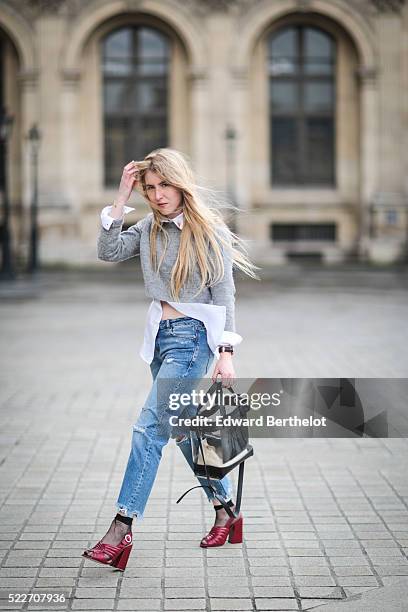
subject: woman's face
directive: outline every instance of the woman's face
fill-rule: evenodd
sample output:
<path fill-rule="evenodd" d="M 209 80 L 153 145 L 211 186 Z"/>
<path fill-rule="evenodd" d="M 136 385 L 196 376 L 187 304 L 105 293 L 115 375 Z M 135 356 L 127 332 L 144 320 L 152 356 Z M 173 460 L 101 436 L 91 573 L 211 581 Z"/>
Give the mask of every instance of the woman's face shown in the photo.
<path fill-rule="evenodd" d="M 176 216 L 181 212 L 182 198 L 182 192 L 178 189 L 172 186 L 153 171 L 148 170 L 145 175 L 145 185 L 146 193 L 152 208 L 160 211 L 162 215 L 167 216 L 171 218 Z"/>

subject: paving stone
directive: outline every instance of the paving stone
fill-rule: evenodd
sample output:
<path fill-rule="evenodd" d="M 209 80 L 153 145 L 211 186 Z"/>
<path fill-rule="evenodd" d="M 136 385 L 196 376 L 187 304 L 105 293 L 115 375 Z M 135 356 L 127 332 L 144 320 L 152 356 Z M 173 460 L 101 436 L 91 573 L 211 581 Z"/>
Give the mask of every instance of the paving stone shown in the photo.
<path fill-rule="evenodd" d="M 117 608 L 119 610 L 125 610 L 136 611 L 141 612 L 161 610 L 161 599 L 137 599 L 121 599 L 118 601 Z"/>
<path fill-rule="evenodd" d="M 202 578 L 203 572 L 203 568 L 174 568 L 164 567 L 164 573 L 166 577 L 180 577 L 186 580 L 194 580 L 197 576 Z M 219 576 L 219 571 L 215 567 L 213 571 L 215 575 Z M 127 568 L 126 571 L 127 574 Z"/>
<path fill-rule="evenodd" d="M 165 588 L 170 587 L 174 587 L 174 588 L 178 587 L 182 588 L 186 586 L 190 582 L 184 577 L 176 577 L 178 578 L 165 577 L 164 584 Z M 195 577 L 193 581 L 191 581 L 194 587 L 204 587 L 204 577 Z M 242 579 L 237 577 L 238 584 L 242 584 Z M 234 578 L 228 577 L 228 583 L 234 580 Z M 212 581 L 210 577 L 209 582 Z M 224 581 L 226 579 L 221 579 Z"/>
<path fill-rule="evenodd" d="M 25 542 L 16 541 L 14 544 L 14 549 L 15 551 L 24 550 L 39 550 L 44 551 L 48 549 L 49 545 L 49 543 L 39 542 L 35 541 Z"/>
<path fill-rule="evenodd" d="M 166 567 L 188 567 L 186 568 L 195 567 L 203 567 L 203 560 L 200 558 L 192 558 L 184 557 L 180 558 L 176 557 L 174 558 L 166 558 Z M 158 564 L 160 565 L 160 560 L 158 560 Z"/>
<path fill-rule="evenodd" d="M 9 556 L 4 565 L 6 567 L 14 567 L 18 568 L 25 567 L 39 566 L 42 561 L 42 557 L 23 557 L 17 558 Z"/>
<path fill-rule="evenodd" d="M 282 556 L 283 557 L 270 557 L 254 558 L 250 558 L 249 561 L 251 568 L 254 567 L 264 566 L 273 567 L 273 566 L 278 567 L 288 564 L 286 558 Z"/>
<path fill-rule="evenodd" d="M 330 563 L 334 566 L 340 567 L 341 566 L 345 566 L 349 567 L 354 566 L 361 566 L 365 564 L 369 564 L 367 557 L 361 556 L 349 557 L 333 556 L 329 556 Z"/>
<path fill-rule="evenodd" d="M 44 563 L 44 567 L 59 568 L 79 567 L 83 559 L 74 557 L 72 558 L 64 558 L 60 557 L 58 558 L 45 558 Z"/>
<path fill-rule="evenodd" d="M 373 572 L 369 565 L 365 566 L 354 566 L 350 567 L 344 566 L 334 566 L 333 569 L 334 573 L 338 576 L 353 576 L 357 575 L 364 576 L 368 576 L 373 574 Z"/>
<path fill-rule="evenodd" d="M 244 565 L 237 567 L 231 567 L 233 568 L 228 567 L 228 577 L 233 577 L 242 576 L 246 577 L 246 569 Z M 207 569 L 207 573 L 209 577 L 219 576 L 220 574 L 220 568 L 218 567 L 208 567 Z M 254 568 L 254 572 L 256 569 L 258 568 Z M 253 573 L 253 570 L 251 570 L 251 573 Z"/>
<path fill-rule="evenodd" d="M 205 598 L 205 592 L 204 588 L 194 586 L 190 587 L 184 586 L 186 587 L 173 587 L 165 588 L 165 598 L 175 598 L 179 599 L 196 598 Z"/>
<path fill-rule="evenodd" d="M 408 564 L 407 560 L 399 550 L 398 554 L 388 555 L 383 555 L 368 553 L 367 557 L 368 556 L 373 564 L 377 565 L 396 564 Z"/>
<path fill-rule="evenodd" d="M 121 588 L 125 587 L 132 588 L 138 588 L 143 589 L 153 587 L 160 588 L 162 580 L 160 576 L 154 577 L 142 577 L 136 578 L 128 577 L 127 574 L 123 577 Z"/>
<path fill-rule="evenodd" d="M 157 557 L 152 558 L 148 557 L 139 557 L 129 560 L 128 566 L 132 568 L 153 568 L 162 567 L 162 557 Z M 184 558 L 180 559 L 170 559 L 166 561 L 166 564 L 171 565 L 176 565 L 183 566 L 186 562 Z M 191 565 L 195 565 L 194 563 L 194 559 L 191 560 Z"/>
<path fill-rule="evenodd" d="M 79 599 L 75 599 L 72 603 L 72 610 L 83 610 L 87 611 L 96 610 L 113 610 L 115 603 L 114 599 Z"/>
<path fill-rule="evenodd" d="M 291 586 L 291 581 L 289 577 L 285 576 L 253 576 L 251 579 L 252 585 L 261 587 L 263 586 L 267 587 L 271 586 L 275 587 L 287 587 Z"/>
<path fill-rule="evenodd" d="M 217 567 L 225 568 L 226 563 L 225 560 L 226 559 L 214 557 L 207 560 L 208 566 L 213 568 Z M 239 559 L 228 559 L 228 570 L 235 568 L 243 568 L 243 560 Z M 262 562 L 265 563 L 265 559 L 262 559 Z M 270 563 L 271 559 L 268 559 L 268 563 Z M 257 564 L 258 560 L 254 560 L 257 562 L 254 564 Z M 222 570 L 218 570 L 219 572 Z"/>
<path fill-rule="evenodd" d="M 248 558 L 253 559 L 267 557 L 271 557 L 271 558 L 275 557 L 280 559 L 284 557 L 284 552 L 282 549 L 262 548 L 264 549 L 258 548 L 248 548 L 247 551 Z"/>
<path fill-rule="evenodd" d="M 164 603 L 164 610 L 173 610 L 177 611 L 188 610 L 206 610 L 206 603 L 205 599 L 167 599 Z"/>
<path fill-rule="evenodd" d="M 202 554 L 201 551 L 197 551 L 186 548 L 179 548 L 181 549 L 167 550 L 166 549 L 165 555 L 166 557 L 173 558 L 186 557 L 191 558 L 195 557 L 202 558 Z"/>
<path fill-rule="evenodd" d="M 250 574 L 253 576 L 289 576 L 289 569 L 286 567 L 282 567 L 276 566 L 272 567 L 268 566 L 263 566 L 261 567 L 250 567 Z"/>
<path fill-rule="evenodd" d="M 253 586 L 254 597 L 259 598 L 265 597 L 268 598 L 294 598 L 295 594 L 292 587 L 262 586 Z"/>
<path fill-rule="evenodd" d="M 211 611 L 217 611 L 224 610 L 233 611 L 252 610 L 252 603 L 250 599 L 239 598 L 210 598 L 210 607 Z"/>
<path fill-rule="evenodd" d="M 55 578 L 38 578 L 35 583 L 35 587 L 48 587 L 59 586 L 63 587 L 68 586 L 66 587 L 71 587 L 75 586 L 75 582 L 74 578 L 68 577 L 61 577 Z M 78 585 L 81 586 L 83 585 Z"/>
<path fill-rule="evenodd" d="M 319 611 L 317 607 L 322 606 L 329 603 L 333 604 L 333 599 L 328 599 L 321 598 L 317 599 L 301 599 L 301 610 L 307 610 L 316 608 Z M 322 607 L 320 612 L 324 612 L 324 608 Z"/>
<path fill-rule="evenodd" d="M 160 598 L 162 595 L 161 587 L 145 587 L 142 589 L 138 587 L 134 588 L 126 586 L 127 585 L 122 585 L 120 589 L 120 596 L 123 598 L 150 598 L 148 599 Z"/>
<path fill-rule="evenodd" d="M 341 587 L 366 586 L 380 586 L 375 576 L 349 576 L 347 577 L 339 577 L 338 582 Z"/>
<path fill-rule="evenodd" d="M 371 550 L 372 548 L 377 549 L 389 548 L 394 549 L 398 549 L 398 545 L 391 537 L 390 539 L 378 540 L 366 540 L 360 539 L 361 545 L 368 550 Z"/>
<path fill-rule="evenodd" d="M 336 586 L 335 580 L 330 576 L 301 576 L 297 575 L 294 577 L 294 581 L 297 587 L 311 587 L 316 586 L 321 587 L 332 586 Z"/>
<path fill-rule="evenodd" d="M 33 585 L 35 580 L 33 577 L 23 577 L 19 578 L 9 577 L 0 578 L 0 589 L 7 588 L 22 588 L 29 587 Z"/>
<path fill-rule="evenodd" d="M 346 595 L 346 597 L 352 597 L 368 591 L 377 589 L 379 587 L 371 586 L 358 586 L 354 587 L 344 587 L 344 591 Z"/>
<path fill-rule="evenodd" d="M 289 557 L 324 557 L 324 553 L 320 550 L 316 549 L 304 548 L 306 549 L 300 548 L 287 548 L 287 553 Z"/>
<path fill-rule="evenodd" d="M 298 587 L 298 592 L 301 598 L 309 597 L 313 598 L 340 599 L 342 598 L 341 588 L 336 587 L 322 587 L 312 586 L 310 587 Z"/>
<path fill-rule="evenodd" d="M 115 597 L 116 592 L 116 588 L 102 587 L 77 587 L 75 591 L 75 598 L 102 598 Z"/>
<path fill-rule="evenodd" d="M 374 566 L 377 573 L 381 576 L 403 576 L 408 575 L 408 566 L 400 566 L 390 565 L 378 566 Z"/>
<path fill-rule="evenodd" d="M 295 599 L 278 599 L 280 598 L 272 599 L 268 599 L 266 598 L 262 599 L 256 598 L 255 601 L 257 610 L 269 610 L 278 611 L 295 610 L 299 610 L 299 607 Z"/>
<path fill-rule="evenodd" d="M 13 568 L 15 567 L 8 568 L 4 567 L 0 569 L 0 578 L 9 577 L 17 578 L 22 577 L 35 577 L 37 573 L 37 568 Z"/>
<path fill-rule="evenodd" d="M 160 577 L 162 574 L 162 568 L 160 567 L 150 568 L 126 567 L 126 578 L 149 577 Z M 166 568 L 165 571 L 171 571 L 172 568 Z M 176 571 L 180 571 L 177 568 Z M 198 570 L 199 573 L 202 570 Z"/>
<path fill-rule="evenodd" d="M 229 579 L 226 579 L 224 585 L 219 585 L 213 586 L 210 584 L 208 588 L 208 593 L 211 598 L 227 598 L 231 597 L 236 598 L 247 598 L 251 596 L 250 589 L 245 586 L 239 586 L 230 583 Z"/>

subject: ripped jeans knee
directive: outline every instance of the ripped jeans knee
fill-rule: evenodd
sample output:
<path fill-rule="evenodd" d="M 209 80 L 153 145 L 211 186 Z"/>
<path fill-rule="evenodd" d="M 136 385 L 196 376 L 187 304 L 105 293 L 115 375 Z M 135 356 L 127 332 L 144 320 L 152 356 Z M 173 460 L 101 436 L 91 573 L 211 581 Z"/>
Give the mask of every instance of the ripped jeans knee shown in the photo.
<path fill-rule="evenodd" d="M 138 432 L 144 434 L 146 433 L 146 431 L 145 427 L 143 427 L 135 423 L 132 427 L 132 431 L 134 432 Z"/>

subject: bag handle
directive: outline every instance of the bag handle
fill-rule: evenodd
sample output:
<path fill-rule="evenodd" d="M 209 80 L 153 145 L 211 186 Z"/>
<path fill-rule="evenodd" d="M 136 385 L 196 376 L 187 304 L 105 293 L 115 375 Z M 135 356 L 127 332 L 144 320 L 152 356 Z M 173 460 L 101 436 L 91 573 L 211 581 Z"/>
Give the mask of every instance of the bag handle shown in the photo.
<path fill-rule="evenodd" d="M 222 383 L 221 381 L 217 381 L 211 385 L 207 392 L 207 396 L 217 392 L 217 390 L 220 394 L 222 390 Z M 219 407 L 218 405 L 214 405 L 211 409 L 206 409 L 205 412 L 208 417 L 215 413 L 218 409 Z M 230 392 L 236 395 L 235 392 L 231 386 L 227 387 L 226 387 Z M 201 404 L 197 409 L 197 414 L 199 414 L 200 410 L 205 407 Z"/>

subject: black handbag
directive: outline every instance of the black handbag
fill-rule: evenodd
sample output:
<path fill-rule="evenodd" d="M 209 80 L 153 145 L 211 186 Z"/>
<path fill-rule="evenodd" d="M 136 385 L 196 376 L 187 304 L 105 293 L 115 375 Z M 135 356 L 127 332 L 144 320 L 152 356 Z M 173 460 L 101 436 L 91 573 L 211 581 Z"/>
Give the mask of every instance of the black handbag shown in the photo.
<path fill-rule="evenodd" d="M 204 404 L 197 409 L 198 424 L 190 427 L 190 437 L 194 466 L 194 475 L 207 478 L 207 484 L 193 487 L 184 493 L 177 501 L 178 504 L 187 493 L 194 489 L 206 487 L 211 491 L 230 516 L 238 516 L 241 504 L 244 473 L 244 461 L 253 455 L 253 448 L 249 443 L 249 427 L 243 422 L 250 407 L 240 401 L 240 395 L 235 393 L 231 387 L 227 388 L 233 395 L 224 395 L 221 382 L 215 382 L 207 392 L 207 396 L 216 395 L 214 404 L 210 409 Z M 239 465 L 239 470 L 235 511 L 234 513 L 224 499 L 216 493 L 211 481 L 221 479 Z"/>

